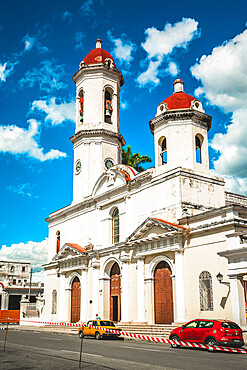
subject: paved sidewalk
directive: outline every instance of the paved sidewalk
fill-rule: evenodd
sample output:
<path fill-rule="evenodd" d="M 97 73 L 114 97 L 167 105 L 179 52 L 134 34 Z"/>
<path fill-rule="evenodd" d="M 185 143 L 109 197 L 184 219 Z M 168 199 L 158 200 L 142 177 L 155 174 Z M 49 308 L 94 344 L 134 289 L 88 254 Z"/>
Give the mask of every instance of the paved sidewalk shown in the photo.
<path fill-rule="evenodd" d="M 26 331 L 43 332 L 49 332 L 54 333 L 65 334 L 78 335 L 78 328 L 76 327 L 55 326 L 50 325 L 44 326 L 36 326 L 16 325 L 9 325 L 8 328 L 9 330 L 14 331 L 16 330 L 20 331 L 22 330 Z M 1 329 L 5 330 L 7 326 L 8 325 L 0 325 L 0 331 Z"/>

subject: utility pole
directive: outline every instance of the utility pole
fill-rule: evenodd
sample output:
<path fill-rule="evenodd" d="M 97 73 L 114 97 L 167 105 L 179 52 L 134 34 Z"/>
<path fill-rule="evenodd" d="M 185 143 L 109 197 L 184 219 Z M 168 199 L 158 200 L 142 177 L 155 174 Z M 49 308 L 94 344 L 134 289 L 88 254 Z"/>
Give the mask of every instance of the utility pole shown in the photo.
<path fill-rule="evenodd" d="M 30 280 L 29 293 L 28 298 L 30 304 L 31 293 L 31 289 L 32 279 L 32 268 L 31 266 L 30 276 Z"/>

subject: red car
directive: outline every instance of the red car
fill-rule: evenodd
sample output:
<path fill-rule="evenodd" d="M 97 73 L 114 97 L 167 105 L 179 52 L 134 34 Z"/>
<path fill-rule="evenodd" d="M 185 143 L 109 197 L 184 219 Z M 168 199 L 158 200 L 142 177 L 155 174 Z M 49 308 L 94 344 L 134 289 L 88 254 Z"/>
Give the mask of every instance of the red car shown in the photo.
<path fill-rule="evenodd" d="M 208 344 L 209 345 L 218 345 L 223 346 L 242 347 L 244 344 L 241 328 L 235 323 L 231 321 L 221 320 L 197 319 L 184 324 L 180 327 L 173 330 L 170 334 L 169 339 Z M 175 344 L 171 347 L 179 347 L 179 345 Z"/>

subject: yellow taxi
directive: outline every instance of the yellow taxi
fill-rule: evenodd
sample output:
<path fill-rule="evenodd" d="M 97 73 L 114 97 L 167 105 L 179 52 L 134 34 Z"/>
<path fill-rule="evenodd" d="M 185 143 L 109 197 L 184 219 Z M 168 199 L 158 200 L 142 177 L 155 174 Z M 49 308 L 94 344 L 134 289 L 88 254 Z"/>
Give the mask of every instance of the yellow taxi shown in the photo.
<path fill-rule="evenodd" d="M 81 326 L 78 330 L 79 337 L 82 338 L 86 336 L 93 336 L 98 340 L 104 338 L 102 337 L 107 337 L 116 338 L 120 336 L 120 334 L 112 333 L 105 330 L 106 329 L 111 329 L 121 331 L 122 329 L 115 326 L 115 325 L 112 321 L 106 320 L 91 320 L 87 322 L 86 326 L 82 327 Z M 96 326 L 99 328 L 94 328 Z"/>

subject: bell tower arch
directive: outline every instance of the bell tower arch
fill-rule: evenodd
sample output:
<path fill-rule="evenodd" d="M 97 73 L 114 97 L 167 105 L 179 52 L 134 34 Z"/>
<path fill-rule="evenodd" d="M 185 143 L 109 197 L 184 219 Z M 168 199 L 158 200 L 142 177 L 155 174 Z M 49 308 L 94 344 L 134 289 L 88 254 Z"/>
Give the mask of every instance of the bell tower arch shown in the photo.
<path fill-rule="evenodd" d="M 74 165 L 73 188 L 73 203 L 77 203 L 83 200 L 83 198 L 91 194 L 94 185 L 103 172 L 111 165 L 121 163 L 121 157 L 122 147 L 125 143 L 124 139 L 120 133 L 120 90 L 124 82 L 122 74 L 116 67 L 113 57 L 106 51 L 101 48 L 102 41 L 97 39 L 95 48 L 80 62 L 79 69 L 74 75 L 73 79 L 76 85 L 76 127 L 75 134 L 70 138 L 74 146 Z"/>

